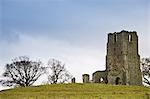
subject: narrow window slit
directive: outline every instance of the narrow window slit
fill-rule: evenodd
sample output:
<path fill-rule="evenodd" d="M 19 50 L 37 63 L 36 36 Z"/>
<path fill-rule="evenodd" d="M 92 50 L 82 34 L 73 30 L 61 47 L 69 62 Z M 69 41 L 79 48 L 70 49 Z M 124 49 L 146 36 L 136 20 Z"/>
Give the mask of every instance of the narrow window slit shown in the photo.
<path fill-rule="evenodd" d="M 114 42 L 118 41 L 117 40 L 117 35 L 115 33 L 114 38 Z"/>
<path fill-rule="evenodd" d="M 133 41 L 132 40 L 132 38 L 131 33 L 128 37 L 129 42 Z"/>

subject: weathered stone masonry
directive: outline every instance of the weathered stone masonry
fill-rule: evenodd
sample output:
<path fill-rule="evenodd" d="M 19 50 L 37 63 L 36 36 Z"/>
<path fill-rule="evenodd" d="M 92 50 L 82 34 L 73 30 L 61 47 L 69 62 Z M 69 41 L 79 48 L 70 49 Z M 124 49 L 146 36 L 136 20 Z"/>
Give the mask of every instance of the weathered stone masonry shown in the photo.
<path fill-rule="evenodd" d="M 117 84 L 126 85 L 141 85 L 142 83 L 142 75 L 140 69 L 140 57 L 138 53 L 138 37 L 136 32 L 135 31 L 131 32 L 125 31 L 124 30 L 120 32 L 110 33 L 108 35 L 107 49 L 106 62 L 106 70 L 104 71 L 96 71 L 92 76 L 92 82 L 95 83 L 105 83 L 114 84 L 119 85 Z"/>
<path fill-rule="evenodd" d="M 113 84 L 131 85 L 141 85 L 142 83 L 142 78 L 140 68 L 140 57 L 138 53 L 138 37 L 136 32 L 135 31 L 131 32 L 126 31 L 122 31 L 118 33 L 109 33 L 108 36 L 107 50 L 106 61 L 106 66 L 108 74 L 107 76 L 108 82 L 108 83 Z"/>

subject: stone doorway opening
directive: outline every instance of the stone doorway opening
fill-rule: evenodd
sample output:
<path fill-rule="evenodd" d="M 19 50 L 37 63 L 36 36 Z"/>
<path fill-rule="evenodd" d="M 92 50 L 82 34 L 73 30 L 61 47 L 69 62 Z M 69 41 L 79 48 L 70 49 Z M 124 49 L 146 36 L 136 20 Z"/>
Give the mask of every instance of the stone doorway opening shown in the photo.
<path fill-rule="evenodd" d="M 104 82 L 104 78 L 102 76 L 99 80 L 99 83 L 103 83 Z"/>
<path fill-rule="evenodd" d="M 115 83 L 116 85 L 120 85 L 121 83 L 121 79 L 118 77 L 117 76 Z"/>

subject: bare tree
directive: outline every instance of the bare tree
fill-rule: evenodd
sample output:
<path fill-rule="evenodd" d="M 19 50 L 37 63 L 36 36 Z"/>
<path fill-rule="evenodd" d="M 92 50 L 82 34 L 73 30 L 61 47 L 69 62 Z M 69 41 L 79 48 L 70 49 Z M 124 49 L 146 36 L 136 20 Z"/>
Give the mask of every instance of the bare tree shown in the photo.
<path fill-rule="evenodd" d="M 50 72 L 48 72 L 48 82 L 52 84 L 64 83 L 69 82 L 69 79 L 70 81 L 72 77 L 70 73 L 66 70 L 65 65 L 66 64 L 62 64 L 60 61 L 53 59 L 49 61 L 48 64 L 48 68 L 50 68 Z"/>
<path fill-rule="evenodd" d="M 145 83 L 149 85 L 150 85 L 150 58 L 142 58 L 141 61 L 141 67 L 144 81 L 143 79 L 144 84 Z"/>
<path fill-rule="evenodd" d="M 11 64 L 6 64 L 5 68 L 6 68 L 5 72 L 3 74 L 4 77 L 6 77 L 6 79 L 0 81 L 0 83 L 4 86 L 22 86 L 20 87 L 31 86 L 44 72 L 41 63 L 41 61 L 35 62 L 37 61 L 31 61 L 28 57 L 23 56 L 13 59 Z"/>

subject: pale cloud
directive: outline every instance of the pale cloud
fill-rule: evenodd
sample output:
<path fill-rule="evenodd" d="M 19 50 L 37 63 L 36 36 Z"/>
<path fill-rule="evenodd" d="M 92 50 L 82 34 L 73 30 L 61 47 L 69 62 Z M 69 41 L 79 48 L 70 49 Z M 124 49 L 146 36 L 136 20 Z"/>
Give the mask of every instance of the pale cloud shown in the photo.
<path fill-rule="evenodd" d="M 0 45 L 3 45 L 3 47 L 0 51 L 1 69 L 1 71 L 5 64 L 10 62 L 12 58 L 14 58 L 18 56 L 27 55 L 25 56 L 30 56 L 31 59 L 36 60 L 40 59 L 46 65 L 48 60 L 51 58 L 54 58 L 59 60 L 65 63 L 66 65 L 66 67 L 71 74 L 76 77 L 78 82 L 81 82 L 82 80 L 82 74 L 84 73 L 88 73 L 91 75 L 94 71 L 99 70 L 104 70 L 105 68 L 105 48 L 100 49 L 96 49 L 89 46 L 90 47 L 77 46 L 71 45 L 69 42 L 56 40 L 57 39 L 51 39 L 47 37 L 40 36 L 32 37 L 28 35 L 19 34 L 19 42 L 9 43 L 6 42 Z"/>

